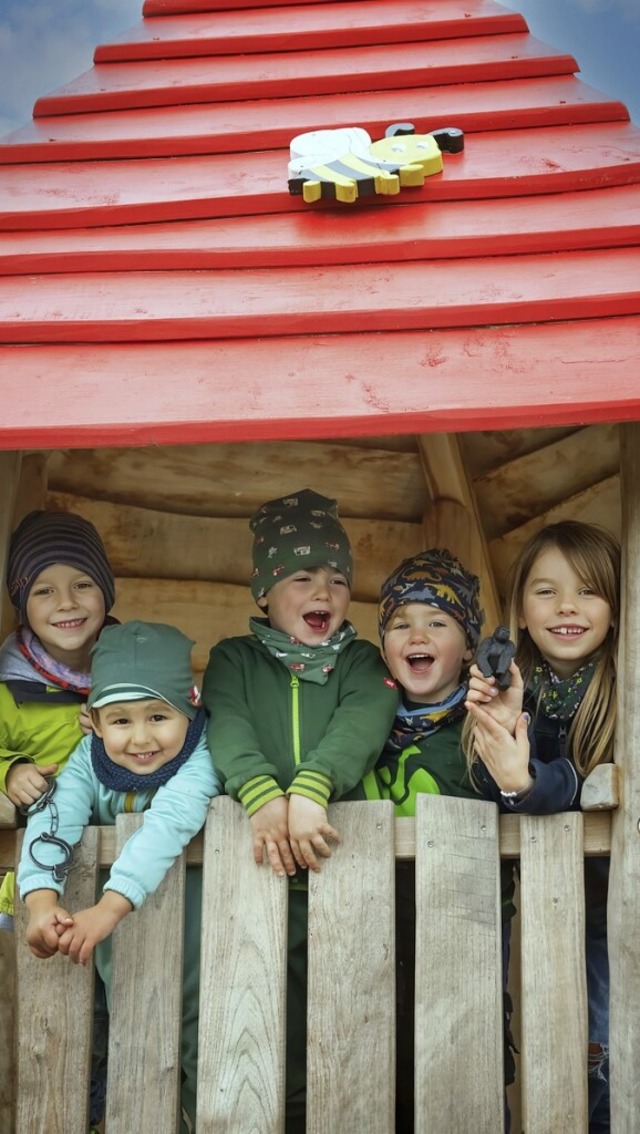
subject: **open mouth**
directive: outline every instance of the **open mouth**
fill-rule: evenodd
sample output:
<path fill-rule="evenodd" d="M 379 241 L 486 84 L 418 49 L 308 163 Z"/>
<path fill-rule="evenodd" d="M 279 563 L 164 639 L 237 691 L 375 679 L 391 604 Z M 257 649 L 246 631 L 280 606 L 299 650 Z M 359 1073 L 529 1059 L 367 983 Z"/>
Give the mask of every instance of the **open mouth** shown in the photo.
<path fill-rule="evenodd" d="M 83 618 L 75 618 L 77 619 L 63 621 L 53 624 L 54 628 L 60 630 L 67 630 L 79 628 L 84 625 L 85 619 Z"/>
<path fill-rule="evenodd" d="M 159 754 L 155 751 L 151 752 L 140 753 L 130 754 L 130 758 L 136 762 L 141 764 L 145 764 L 150 762 Z"/>
<path fill-rule="evenodd" d="M 550 632 L 555 636 L 563 638 L 568 640 L 580 638 L 586 631 L 586 628 L 578 626 L 563 626 L 565 625 L 550 628 Z"/>
<path fill-rule="evenodd" d="M 314 631 L 320 633 L 325 633 L 328 629 L 330 625 L 331 619 L 329 612 L 325 611 L 312 611 L 303 616 L 305 623 Z"/>
<path fill-rule="evenodd" d="M 406 660 L 412 672 L 417 675 L 422 675 L 428 673 L 434 661 L 433 655 L 425 653 L 415 653 L 407 656 Z"/>

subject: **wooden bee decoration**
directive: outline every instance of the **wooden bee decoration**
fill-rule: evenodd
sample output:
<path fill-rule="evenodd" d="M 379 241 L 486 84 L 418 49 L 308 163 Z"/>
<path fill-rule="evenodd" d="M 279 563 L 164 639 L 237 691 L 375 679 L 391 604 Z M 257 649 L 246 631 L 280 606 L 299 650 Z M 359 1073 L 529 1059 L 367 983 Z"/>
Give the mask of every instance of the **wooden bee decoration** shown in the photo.
<path fill-rule="evenodd" d="M 442 153 L 460 153 L 464 147 L 463 131 L 453 127 L 438 129 L 426 134 L 417 134 L 411 123 L 396 123 L 388 127 L 383 138 L 373 142 L 366 130 L 356 127 L 314 131 L 296 136 L 291 142 L 288 185 L 291 195 L 301 195 L 307 204 L 323 199 L 351 203 L 364 196 L 398 194 L 401 188 L 422 185 L 426 177 L 441 172 L 443 167 Z"/>

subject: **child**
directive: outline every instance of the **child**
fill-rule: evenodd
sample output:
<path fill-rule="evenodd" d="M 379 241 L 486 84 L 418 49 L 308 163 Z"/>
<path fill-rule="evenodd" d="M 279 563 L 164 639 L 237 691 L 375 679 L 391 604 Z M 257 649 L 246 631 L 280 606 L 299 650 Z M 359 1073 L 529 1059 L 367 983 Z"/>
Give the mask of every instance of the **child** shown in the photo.
<path fill-rule="evenodd" d="M 395 714 L 398 694 L 373 644 L 357 641 L 355 630 L 346 619 L 350 598 L 352 559 L 348 538 L 337 517 L 336 502 L 307 489 L 266 503 L 249 522 L 254 535 L 252 593 L 266 617 L 250 619 L 250 635 L 221 641 L 212 651 L 204 680 L 204 701 L 210 713 L 209 740 L 228 793 L 243 804 L 249 817 L 255 863 L 262 864 L 264 850 L 275 873 L 295 877 L 297 868 L 317 871 L 339 834 L 327 823 L 327 804 L 353 787 L 374 763 L 384 743 Z M 287 1131 L 304 1130 L 306 1059 L 306 893 L 298 881 L 290 893 L 289 912 L 287 1055 Z"/>
<path fill-rule="evenodd" d="M 479 581 L 447 550 L 431 549 L 404 560 L 382 585 L 379 610 L 379 627 L 382 655 L 400 688 L 402 698 L 390 736 L 378 764 L 348 798 L 392 799 L 397 816 L 415 816 L 417 795 L 425 793 L 477 798 L 469 777 L 461 742 L 467 692 L 467 670 L 479 640 L 483 616 L 479 604 Z M 396 876 L 397 1045 L 396 1128 L 408 1134 L 414 1127 L 415 884 L 415 863 L 397 863 Z"/>
<path fill-rule="evenodd" d="M 117 815 L 129 810 L 145 813 L 142 827 L 130 837 L 111 869 L 100 900 L 90 908 L 69 914 L 59 902 L 65 886 L 51 870 L 60 860 L 60 849 L 41 840 L 53 827 L 52 803 L 30 815 L 18 875 L 20 893 L 30 913 L 26 939 L 35 956 L 45 959 L 58 951 L 85 965 L 95 946 L 98 968 L 110 992 L 111 963 L 110 936 L 120 921 L 154 892 L 181 851 L 204 824 L 210 799 L 220 790 L 206 742 L 204 710 L 195 708 L 190 656 L 192 643 L 175 627 L 137 621 L 105 629 L 93 652 L 93 684 L 88 703 L 95 734 L 83 738 L 56 784 L 57 838 L 75 846 L 89 822 L 112 826 Z M 186 893 L 183 1019 L 183 1108 L 195 1130 L 200 920 L 200 871 L 190 870 Z M 71 862 L 62 862 L 61 874 L 66 875 Z"/>
<path fill-rule="evenodd" d="M 100 536 L 90 522 L 77 515 L 60 512 L 35 511 L 26 516 L 11 537 L 6 584 L 19 621 L 18 629 L 0 647 L 0 787 L 17 807 L 27 807 L 38 799 L 47 788 L 47 777 L 58 775 L 83 735 L 82 715 L 89 689 L 90 652 L 106 621 L 115 597 L 114 577 Z M 106 1069 L 107 1017 L 102 984 L 96 980 L 91 1119 L 97 1123 L 103 1114 Z M 13 930 L 14 873 L 8 873 L 0 888 L 0 930 Z"/>
<path fill-rule="evenodd" d="M 473 720 L 472 774 L 480 790 L 508 812 L 541 814 L 579 808 L 581 782 L 598 763 L 612 759 L 616 707 L 615 666 L 619 611 L 620 550 L 617 541 L 604 527 L 566 520 L 540 530 L 523 549 L 512 571 L 509 605 L 512 635 L 517 642 L 516 663 L 511 663 L 512 685 L 502 692 L 474 666 L 467 705 Z M 609 1131 L 608 1051 L 609 983 L 606 930 L 608 858 L 585 859 L 587 989 L 589 1013 L 589 1134 Z M 528 732 L 528 715 L 533 723 Z"/>
<path fill-rule="evenodd" d="M 35 802 L 47 788 L 47 777 L 58 773 L 81 738 L 79 715 L 89 691 L 90 654 L 115 598 L 113 575 L 100 537 L 91 523 L 74 514 L 34 511 L 25 518 L 14 533 L 10 545 L 7 576 L 8 589 L 19 620 L 18 629 L 7 638 L 0 649 L 0 787 L 18 808 Z M 13 909 L 13 874 L 6 879 L 0 892 L 1 928 L 11 928 Z"/>

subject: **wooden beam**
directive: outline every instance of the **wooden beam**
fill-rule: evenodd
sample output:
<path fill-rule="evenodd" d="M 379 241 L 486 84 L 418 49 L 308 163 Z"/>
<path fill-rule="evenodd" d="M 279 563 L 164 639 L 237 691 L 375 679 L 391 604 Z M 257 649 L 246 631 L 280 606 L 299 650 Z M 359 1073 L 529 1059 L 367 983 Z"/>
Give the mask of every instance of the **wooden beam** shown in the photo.
<path fill-rule="evenodd" d="M 608 855 L 611 844 L 611 812 L 605 811 L 584 814 L 584 851 L 586 856 Z M 500 815 L 500 858 L 520 858 L 520 815 Z M 410 860 L 415 858 L 415 820 L 411 818 L 395 819 L 395 854 L 397 860 Z M 12 868 L 15 862 L 16 830 L 0 830 L 0 871 Z M 115 827 L 102 827 L 101 832 L 100 855 L 100 867 L 111 866 L 115 858 Z M 202 834 L 194 838 L 187 848 L 187 865 L 201 864 L 203 860 L 203 849 Z"/>
<path fill-rule="evenodd" d="M 566 519 L 602 524 L 616 534 L 620 533 L 620 477 L 615 475 L 576 494 L 567 498 L 557 505 L 502 536 L 489 542 L 489 550 L 497 582 L 501 590 L 505 587 L 509 568 L 526 542 L 544 526 Z"/>
<path fill-rule="evenodd" d="M 0 452 L 0 626 L 3 640 L 13 622 L 13 613 L 5 585 L 7 560 L 11 535 L 14 524 L 13 520 L 21 466 L 21 453 L 16 451 Z"/>
<path fill-rule="evenodd" d="M 486 536 L 491 539 L 510 531 L 535 516 L 565 501 L 568 496 L 577 494 L 618 473 L 619 465 L 618 429 L 615 424 L 588 427 L 530 453 L 504 463 L 498 468 L 474 481 L 474 489 L 485 524 Z"/>
<path fill-rule="evenodd" d="M 449 434 L 430 434 L 418 437 L 418 443 L 431 503 L 426 510 L 423 522 L 427 546 L 446 547 L 457 556 L 466 567 L 479 576 L 481 584 L 481 601 L 485 614 L 485 630 L 491 632 L 502 620 L 499 597 L 473 490 L 466 472 L 457 436 Z"/>
<path fill-rule="evenodd" d="M 640 701 L 639 697 L 640 631 L 640 423 L 621 426 L 621 469 L 623 524 L 622 600 L 618 674 L 618 720 L 615 757 L 621 775 L 621 799 L 619 808 L 613 813 L 608 918 L 608 936 L 610 967 L 610 1044 L 612 1129 L 618 1134 L 635 1134 L 640 1110 L 640 1079 L 638 1075 L 637 1054 L 640 1047 L 640 905 L 638 901 L 638 880 L 640 876 L 640 842 L 639 827 L 640 805 Z"/>

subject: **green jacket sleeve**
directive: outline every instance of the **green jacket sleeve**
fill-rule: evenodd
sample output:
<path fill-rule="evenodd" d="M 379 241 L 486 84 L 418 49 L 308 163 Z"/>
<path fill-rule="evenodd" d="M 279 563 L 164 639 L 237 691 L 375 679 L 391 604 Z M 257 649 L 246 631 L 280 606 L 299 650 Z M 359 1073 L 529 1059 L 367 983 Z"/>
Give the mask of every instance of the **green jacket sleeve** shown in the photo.
<path fill-rule="evenodd" d="M 313 750 L 306 753 L 301 770 L 318 772 L 330 779 L 332 787 L 331 798 L 335 801 L 356 785 L 375 764 L 388 738 L 398 705 L 399 693 L 377 649 L 369 642 L 357 641 L 348 647 L 344 660 L 345 671 L 341 674 L 340 698 L 323 736 Z M 291 787 L 295 792 L 295 778 Z"/>
<path fill-rule="evenodd" d="M 0 682 L 0 789 L 6 793 L 6 777 L 13 764 L 21 760 L 27 760 L 42 765 L 57 763 L 59 772 L 82 737 L 79 721 L 79 704 L 29 703 L 18 706 L 6 684 Z"/>
<path fill-rule="evenodd" d="M 262 753 L 245 687 L 245 676 L 240 653 L 232 640 L 222 641 L 211 650 L 209 662 L 203 679 L 203 700 L 209 716 L 208 741 L 214 766 L 222 778 L 226 791 L 232 798 L 237 799 L 243 786 L 258 777 L 262 778 L 267 792 L 261 802 L 283 794 L 276 781 L 277 769 Z"/>

